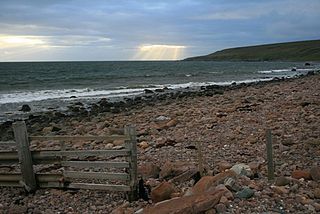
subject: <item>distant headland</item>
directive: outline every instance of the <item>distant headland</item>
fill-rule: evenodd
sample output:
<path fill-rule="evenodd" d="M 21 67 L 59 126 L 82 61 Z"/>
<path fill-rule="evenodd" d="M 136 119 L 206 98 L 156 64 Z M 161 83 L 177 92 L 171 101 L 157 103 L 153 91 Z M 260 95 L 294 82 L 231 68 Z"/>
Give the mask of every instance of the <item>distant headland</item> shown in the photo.
<path fill-rule="evenodd" d="M 207 55 L 201 56 L 192 57 L 184 59 L 186 61 L 320 61 L 320 40 L 311 40 L 307 41 L 302 41 L 282 43 L 270 44 L 242 47 L 230 48 L 221 50 Z"/>

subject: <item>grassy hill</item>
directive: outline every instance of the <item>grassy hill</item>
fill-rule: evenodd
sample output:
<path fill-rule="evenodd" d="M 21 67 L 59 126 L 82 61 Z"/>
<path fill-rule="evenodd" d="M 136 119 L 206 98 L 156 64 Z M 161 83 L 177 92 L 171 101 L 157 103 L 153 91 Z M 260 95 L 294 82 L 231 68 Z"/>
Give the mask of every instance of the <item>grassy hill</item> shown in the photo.
<path fill-rule="evenodd" d="M 303 41 L 283 43 L 261 45 L 253 46 L 241 47 L 226 49 L 207 55 L 188 58 L 184 60 L 191 61 L 320 61 L 320 40 L 311 40 L 309 41 Z"/>

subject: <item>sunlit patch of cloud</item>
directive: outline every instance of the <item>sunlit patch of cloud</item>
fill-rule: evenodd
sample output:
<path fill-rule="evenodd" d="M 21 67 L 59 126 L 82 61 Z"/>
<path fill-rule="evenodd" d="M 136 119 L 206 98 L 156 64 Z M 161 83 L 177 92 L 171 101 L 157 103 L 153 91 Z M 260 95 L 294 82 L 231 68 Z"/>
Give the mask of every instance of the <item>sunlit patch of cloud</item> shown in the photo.
<path fill-rule="evenodd" d="M 41 36 L 19 35 L 0 35 L 0 44 L 1 48 L 20 47 L 31 47 L 35 46 L 40 47 L 63 47 L 68 46 L 66 47 L 77 46 L 109 46 L 111 39 L 106 37 L 94 36 L 81 36 L 77 35 L 55 36 Z"/>
<path fill-rule="evenodd" d="M 186 48 L 186 46 L 178 45 L 171 45 L 156 44 L 152 45 L 141 45 L 137 50 L 137 52 L 133 58 L 133 60 L 175 60 L 179 59 L 183 57 L 184 51 Z"/>

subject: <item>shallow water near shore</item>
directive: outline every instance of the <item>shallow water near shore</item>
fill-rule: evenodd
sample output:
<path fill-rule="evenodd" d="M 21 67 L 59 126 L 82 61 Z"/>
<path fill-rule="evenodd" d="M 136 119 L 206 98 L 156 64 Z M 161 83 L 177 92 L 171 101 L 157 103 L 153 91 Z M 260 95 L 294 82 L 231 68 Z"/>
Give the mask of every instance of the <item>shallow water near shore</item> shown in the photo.
<path fill-rule="evenodd" d="M 304 63 L 286 62 L 187 62 L 183 61 L 139 62 L 130 61 L 126 62 L 30 62 L 8 63 L 0 63 L 0 122 L 10 119 L 24 116 L 19 110 L 23 104 L 28 104 L 31 108 L 33 112 L 39 112 L 51 110 L 65 110 L 68 105 L 75 102 L 94 102 L 99 99 L 106 98 L 113 100 L 129 96 L 135 96 L 143 93 L 145 89 L 154 89 L 167 87 L 168 89 L 191 88 L 199 87 L 205 85 L 227 85 L 235 82 L 239 83 L 244 82 L 262 81 L 269 80 L 276 77 L 291 77 L 309 72 L 308 71 L 320 68 L 319 64 L 314 64 L 311 66 L 304 66 Z"/>

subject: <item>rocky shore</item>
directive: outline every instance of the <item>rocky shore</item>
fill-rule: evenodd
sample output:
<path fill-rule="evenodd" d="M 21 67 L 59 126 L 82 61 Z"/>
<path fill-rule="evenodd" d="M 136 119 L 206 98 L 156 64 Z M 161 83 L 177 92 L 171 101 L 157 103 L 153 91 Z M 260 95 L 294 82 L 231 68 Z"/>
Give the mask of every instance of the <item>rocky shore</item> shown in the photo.
<path fill-rule="evenodd" d="M 21 188 L 0 188 L 0 213 L 171 213 L 262 213 L 320 213 L 320 127 L 320 74 L 311 73 L 306 76 L 290 79 L 279 79 L 267 82 L 233 85 L 229 87 L 217 86 L 209 86 L 196 90 L 169 91 L 165 89 L 155 92 L 148 92 L 143 96 L 113 103 L 105 99 L 86 107 L 80 102 L 70 106 L 70 111 L 65 113 L 53 112 L 37 115 L 30 115 L 27 122 L 29 134 L 82 135 L 87 134 L 102 135 L 129 124 L 135 124 L 138 134 L 138 154 L 139 174 L 144 180 L 145 185 L 151 189 L 148 200 L 140 200 L 129 203 L 122 194 L 111 192 L 76 190 L 41 189 L 27 196 Z M 267 180 L 265 137 L 266 128 L 272 130 L 276 178 L 272 183 Z M 100 142 L 79 142 L 76 146 L 80 148 L 85 146 L 95 149 L 118 147 L 117 142 L 110 143 Z M 12 139 L 11 121 L 0 125 L 0 135 L 2 140 Z M 199 181 L 198 170 L 198 145 L 201 141 L 204 176 Z M 33 143 L 31 149 L 39 149 L 40 145 Z"/>

